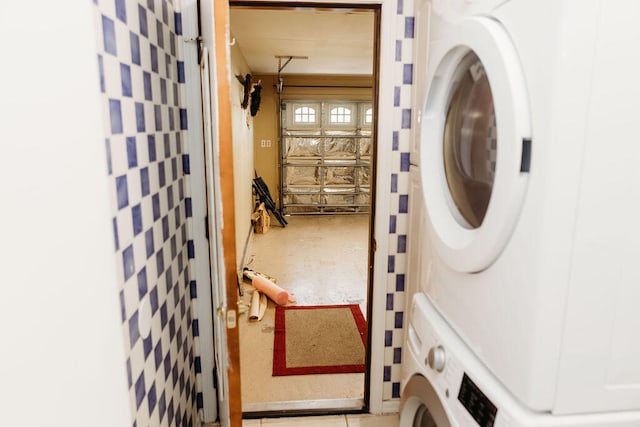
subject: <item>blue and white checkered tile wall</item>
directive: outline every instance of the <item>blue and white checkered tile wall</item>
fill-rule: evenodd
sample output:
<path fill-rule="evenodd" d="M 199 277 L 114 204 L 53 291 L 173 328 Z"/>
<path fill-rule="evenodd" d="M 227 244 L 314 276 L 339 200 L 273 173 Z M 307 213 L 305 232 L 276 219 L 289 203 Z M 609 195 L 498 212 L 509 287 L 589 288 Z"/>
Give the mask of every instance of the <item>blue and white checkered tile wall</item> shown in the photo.
<path fill-rule="evenodd" d="M 411 129 L 411 116 L 413 72 L 414 9 L 413 0 L 396 0 L 396 33 L 394 39 L 395 51 L 393 79 L 394 85 L 394 99 L 393 134 L 380 136 L 392 138 L 391 169 L 390 225 L 389 234 L 387 289 L 385 331 L 385 358 L 383 378 L 383 400 L 389 400 L 400 398 L 400 367 L 402 356 L 403 329 L 405 320 L 404 305 L 405 277 L 407 258 L 406 248 L 408 220 L 407 222 L 409 183 L 409 160 Z"/>
<path fill-rule="evenodd" d="M 184 99 L 185 76 L 181 50 L 182 38 L 181 14 L 177 0 L 94 0 L 98 43 L 99 84 L 103 97 L 105 121 L 105 143 L 108 156 L 107 170 L 111 187 L 113 228 L 122 324 L 126 354 L 126 365 L 133 426 L 199 426 L 197 411 L 201 408 L 198 322 L 195 308 L 196 288 L 190 272 L 194 256 L 191 235 L 191 207 L 188 154 L 186 150 L 187 117 Z"/>

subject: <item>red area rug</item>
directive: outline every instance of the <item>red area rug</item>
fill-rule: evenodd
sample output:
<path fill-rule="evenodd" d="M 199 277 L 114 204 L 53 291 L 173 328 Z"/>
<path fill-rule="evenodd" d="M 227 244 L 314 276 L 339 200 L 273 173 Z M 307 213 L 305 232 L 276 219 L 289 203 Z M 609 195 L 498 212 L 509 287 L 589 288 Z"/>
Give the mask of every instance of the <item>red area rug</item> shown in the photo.
<path fill-rule="evenodd" d="M 366 322 L 357 303 L 346 305 L 312 306 L 277 306 L 275 316 L 273 376 L 342 373 L 364 373 L 365 365 Z"/>

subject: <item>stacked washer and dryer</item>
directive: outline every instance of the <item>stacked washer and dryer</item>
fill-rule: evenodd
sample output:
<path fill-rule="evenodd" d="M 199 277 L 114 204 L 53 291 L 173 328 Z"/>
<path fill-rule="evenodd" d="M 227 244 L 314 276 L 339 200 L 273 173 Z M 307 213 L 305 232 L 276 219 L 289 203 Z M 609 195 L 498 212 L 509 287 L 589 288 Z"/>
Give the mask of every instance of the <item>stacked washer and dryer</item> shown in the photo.
<path fill-rule="evenodd" d="M 403 353 L 401 426 L 640 426 L 640 179 L 636 173 L 640 167 L 640 2 L 632 0 L 415 0 L 415 128 L 411 156 L 410 221 L 406 342 Z"/>

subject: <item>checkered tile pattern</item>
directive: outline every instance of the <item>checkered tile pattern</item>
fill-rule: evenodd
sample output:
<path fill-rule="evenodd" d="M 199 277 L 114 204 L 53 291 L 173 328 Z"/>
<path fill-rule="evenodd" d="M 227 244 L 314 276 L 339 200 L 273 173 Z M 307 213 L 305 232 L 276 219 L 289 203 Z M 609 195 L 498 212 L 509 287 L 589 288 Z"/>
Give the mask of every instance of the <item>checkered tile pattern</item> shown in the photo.
<path fill-rule="evenodd" d="M 493 183 L 495 175 L 497 156 L 497 130 L 495 113 L 493 113 L 491 117 L 491 125 L 488 130 L 487 141 L 487 148 L 486 155 L 487 169 L 489 172 L 489 179 L 491 183 Z"/>
<path fill-rule="evenodd" d="M 393 131 L 392 135 L 381 135 L 392 138 L 391 169 L 391 192 L 389 241 L 387 271 L 387 287 L 385 333 L 385 358 L 383 378 L 383 400 L 396 399 L 400 397 L 400 366 L 402 359 L 402 349 L 403 329 L 405 320 L 404 305 L 405 276 L 407 260 L 406 246 L 408 221 L 409 163 L 411 128 L 412 86 L 414 82 L 413 50 L 414 32 L 413 0 L 397 0 L 396 7 L 395 59 L 394 68 L 394 101 Z"/>
<path fill-rule="evenodd" d="M 193 256 L 193 243 L 191 237 L 191 207 L 189 175 L 189 157 L 186 149 L 187 112 L 183 107 L 185 74 L 181 51 L 182 37 L 181 14 L 175 0 L 94 0 L 98 41 L 99 86 L 103 96 L 105 123 L 105 143 L 108 156 L 107 171 L 111 182 L 113 227 L 122 327 L 127 358 L 126 363 L 133 426 L 197 426 L 198 401 L 201 407 L 198 324 L 195 308 L 196 288 L 190 273 Z"/>

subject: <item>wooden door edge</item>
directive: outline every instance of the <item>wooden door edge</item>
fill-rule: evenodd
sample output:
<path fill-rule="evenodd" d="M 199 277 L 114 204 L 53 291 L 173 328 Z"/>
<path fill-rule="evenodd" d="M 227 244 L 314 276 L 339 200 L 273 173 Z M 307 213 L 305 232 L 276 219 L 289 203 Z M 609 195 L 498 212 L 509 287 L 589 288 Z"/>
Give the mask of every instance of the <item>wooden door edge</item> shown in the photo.
<path fill-rule="evenodd" d="M 242 414 L 239 336 L 237 322 L 238 283 L 236 261 L 235 218 L 232 131 L 231 104 L 230 97 L 228 44 L 229 12 L 228 2 L 215 0 L 214 5 L 215 46 L 218 101 L 218 126 L 220 150 L 220 175 L 223 225 L 222 232 L 222 247 L 224 259 L 226 284 L 227 306 L 226 318 L 227 346 L 227 359 L 229 422 L 231 427 L 242 427 Z"/>

